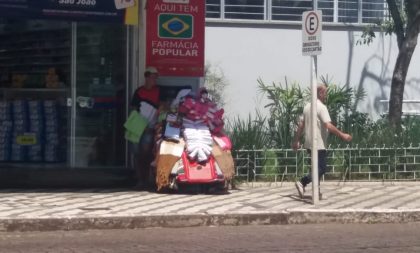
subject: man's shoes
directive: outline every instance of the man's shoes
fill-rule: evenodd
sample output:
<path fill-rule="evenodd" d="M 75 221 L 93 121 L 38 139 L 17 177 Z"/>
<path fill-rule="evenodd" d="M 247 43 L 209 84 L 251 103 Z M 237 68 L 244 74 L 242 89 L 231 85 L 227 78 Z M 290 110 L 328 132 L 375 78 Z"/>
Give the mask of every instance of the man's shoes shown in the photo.
<path fill-rule="evenodd" d="M 300 181 L 296 181 L 295 184 L 297 190 L 299 194 L 300 198 L 303 198 L 304 197 L 305 189 L 305 188 Z"/>

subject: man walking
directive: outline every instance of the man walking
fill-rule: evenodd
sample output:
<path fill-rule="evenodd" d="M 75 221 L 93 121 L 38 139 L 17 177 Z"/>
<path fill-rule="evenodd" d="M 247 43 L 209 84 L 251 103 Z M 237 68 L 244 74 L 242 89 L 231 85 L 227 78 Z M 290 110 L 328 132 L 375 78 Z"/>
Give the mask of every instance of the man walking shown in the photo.
<path fill-rule="evenodd" d="M 328 134 L 331 133 L 348 142 L 352 140 L 352 136 L 339 130 L 338 128 L 333 125 L 327 108 L 325 104 L 327 96 L 327 87 L 321 83 L 317 88 L 317 123 L 315 127 L 316 137 L 318 141 L 317 143 L 318 153 L 318 163 L 319 179 L 325 174 L 327 167 L 327 153 L 326 151 Z M 295 151 L 300 147 L 300 141 L 304 133 L 305 139 L 304 147 L 311 155 L 312 140 L 312 136 L 310 124 L 311 116 L 311 102 L 305 105 L 303 112 L 303 116 L 300 121 L 297 128 L 292 146 Z M 301 198 L 303 198 L 305 191 L 305 187 L 312 182 L 311 173 L 304 176 L 298 181 L 296 181 L 295 185 Z M 320 194 L 320 199 L 322 199 L 322 195 Z"/>

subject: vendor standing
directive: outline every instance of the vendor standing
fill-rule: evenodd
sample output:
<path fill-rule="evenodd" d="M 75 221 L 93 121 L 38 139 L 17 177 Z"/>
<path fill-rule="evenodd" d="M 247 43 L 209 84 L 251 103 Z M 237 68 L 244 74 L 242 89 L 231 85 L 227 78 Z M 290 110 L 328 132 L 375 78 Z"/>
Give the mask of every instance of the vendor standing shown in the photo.
<path fill-rule="evenodd" d="M 132 110 L 136 110 L 148 119 L 148 124 L 140 139 L 139 145 L 133 144 L 134 160 L 136 172 L 137 180 L 136 188 L 140 189 L 148 186 L 150 169 L 150 164 L 153 160 L 154 131 L 154 127 L 158 118 L 157 110 L 159 106 L 160 89 L 157 85 L 157 80 L 159 75 L 157 69 L 154 67 L 147 67 L 144 72 L 145 84 L 136 89 L 132 97 L 130 105 Z M 155 113 L 153 113 L 153 109 L 155 109 Z"/>

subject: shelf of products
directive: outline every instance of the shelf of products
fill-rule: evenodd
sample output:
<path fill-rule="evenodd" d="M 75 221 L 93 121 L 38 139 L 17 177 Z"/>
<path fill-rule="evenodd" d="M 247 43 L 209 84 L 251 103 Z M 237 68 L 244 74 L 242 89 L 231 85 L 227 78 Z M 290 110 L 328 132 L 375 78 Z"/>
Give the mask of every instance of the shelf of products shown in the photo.
<path fill-rule="evenodd" d="M 76 154 L 77 166 L 117 166 L 125 163 L 123 127 L 126 103 L 123 99 L 125 94 L 126 58 L 125 26 L 102 25 L 77 22 L 77 29 L 72 29 L 72 25 L 67 22 L 36 21 L 30 20 L 22 21 L 0 18 L 0 165 L 26 163 L 48 164 L 50 162 L 69 163 L 72 154 Z M 92 99 L 95 103 L 93 107 L 85 108 L 78 104 L 67 106 L 67 101 L 76 101 L 79 97 Z M 70 151 L 70 138 L 75 138 L 76 142 Z M 85 147 L 86 142 L 79 144 L 79 140 L 88 140 L 89 151 Z M 76 65 L 72 72 L 72 59 L 76 59 Z M 72 34 L 76 39 L 72 46 Z M 69 135 L 75 133 L 74 137 Z M 74 112 L 76 117 L 72 117 Z"/>
<path fill-rule="evenodd" d="M 0 100 L 0 162 L 62 162 L 66 160 L 67 148 L 67 122 L 67 109 L 54 99 L 42 98 L 36 100 L 16 98 L 12 100 Z"/>
<path fill-rule="evenodd" d="M 16 162 L 20 163 L 31 162 L 61 162 L 66 161 L 67 152 L 68 112 L 66 101 L 69 90 L 71 55 L 71 27 L 69 23 L 58 22 L 54 23 L 43 21 L 32 21 L 2 20 L 0 27 L 0 162 Z"/>
<path fill-rule="evenodd" d="M 69 83 L 70 77 L 71 49 L 71 27 L 68 23 L 55 26 L 46 25 L 42 22 L 35 21 L 24 26 L 19 22 L 0 24 L 0 88 L 62 88 Z"/>

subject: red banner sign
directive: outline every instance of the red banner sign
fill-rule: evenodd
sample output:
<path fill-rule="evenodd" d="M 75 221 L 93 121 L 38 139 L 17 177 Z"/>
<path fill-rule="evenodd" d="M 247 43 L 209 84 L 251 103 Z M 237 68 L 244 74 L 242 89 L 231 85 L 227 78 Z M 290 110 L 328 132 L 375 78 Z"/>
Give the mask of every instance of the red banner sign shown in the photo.
<path fill-rule="evenodd" d="M 193 76 L 200 77 L 204 76 L 204 44 L 205 22 L 205 1 L 201 0 L 187 0 L 179 1 L 157 0 L 148 0 L 146 15 L 146 65 L 157 67 L 161 76 Z"/>

